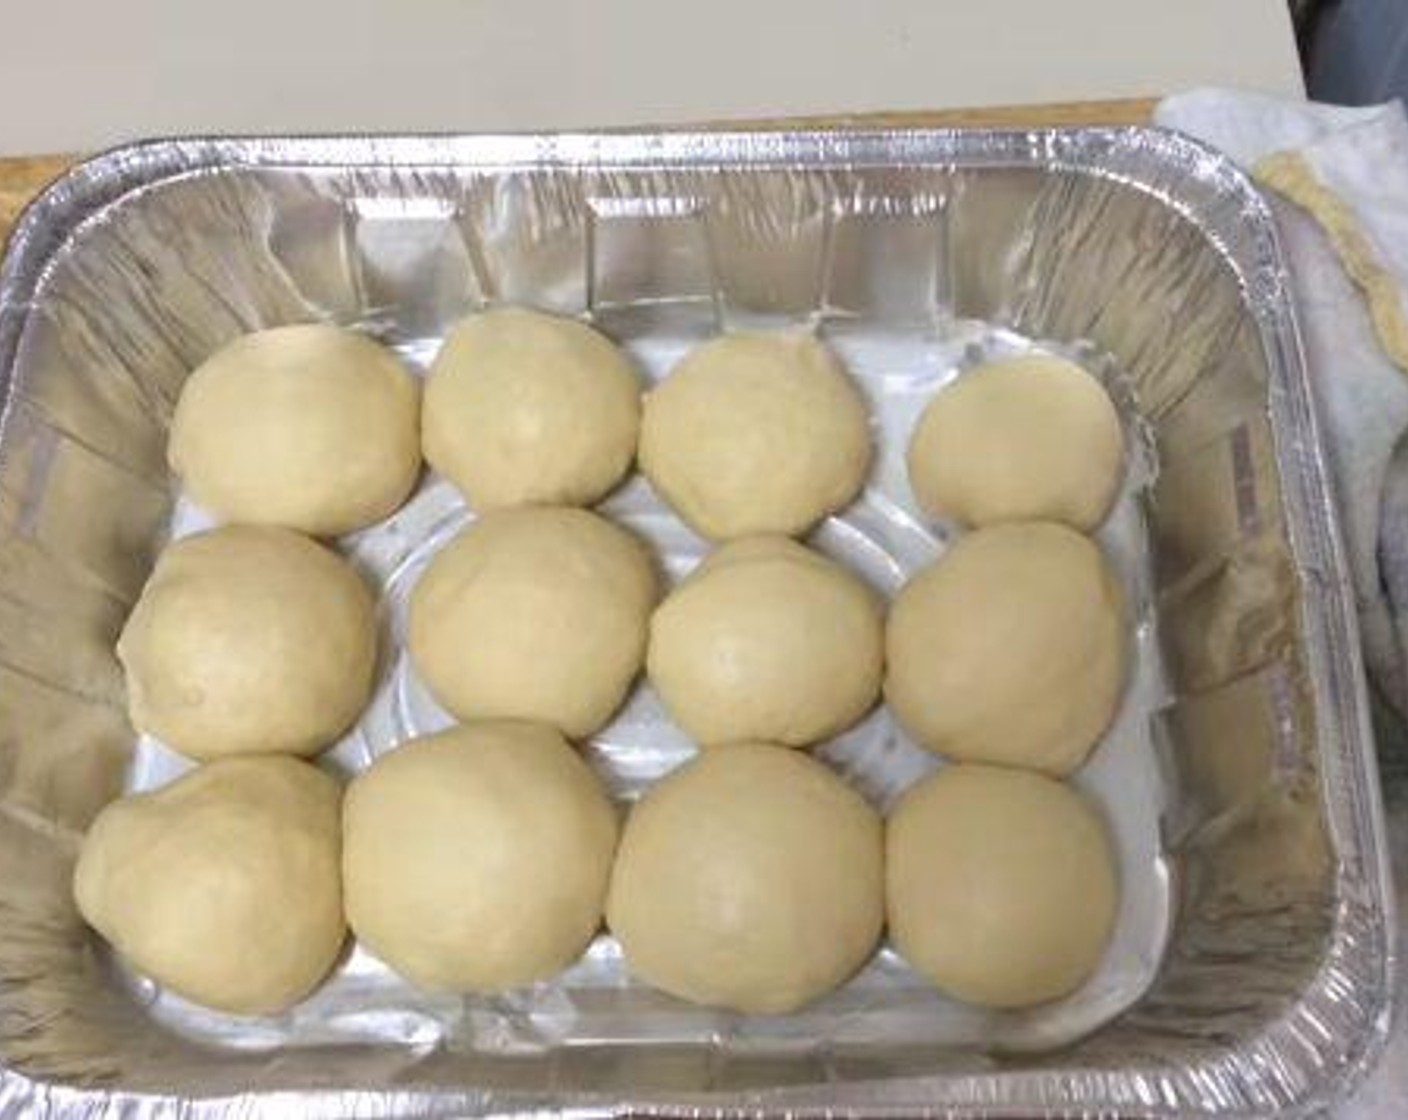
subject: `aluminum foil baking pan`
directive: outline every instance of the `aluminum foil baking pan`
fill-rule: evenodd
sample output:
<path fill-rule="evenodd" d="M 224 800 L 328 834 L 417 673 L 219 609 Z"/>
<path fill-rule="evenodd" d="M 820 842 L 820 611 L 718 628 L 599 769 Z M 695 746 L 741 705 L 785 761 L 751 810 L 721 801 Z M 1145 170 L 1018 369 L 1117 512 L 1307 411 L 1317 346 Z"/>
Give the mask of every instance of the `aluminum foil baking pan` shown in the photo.
<path fill-rule="evenodd" d="M 1150 130 L 1113 131 L 697 134 L 159 142 L 116 151 L 72 171 L 25 215 L 0 279 L 0 1059 L 0 1103 L 127 1114 L 463 1115 L 556 1107 L 584 1113 L 1246 1115 L 1312 1111 L 1344 1091 L 1385 1035 L 1391 959 L 1381 824 L 1349 594 L 1274 227 L 1262 200 L 1226 160 L 1182 137 Z M 1146 825 L 1121 837 L 1122 871 L 1143 929 L 1108 985 L 1021 1021 L 968 1020 L 885 959 L 805 1016 L 770 1023 L 691 1010 L 625 982 L 606 938 L 563 982 L 501 1000 L 408 1001 L 373 962 L 354 954 L 325 994 L 278 1020 L 235 1021 L 193 1009 L 117 968 L 73 913 L 67 878 L 83 826 L 121 788 L 157 781 L 174 763 L 127 727 L 111 642 L 162 541 L 199 520 L 180 503 L 163 461 L 165 426 L 185 373 L 225 339 L 254 327 L 321 317 L 370 329 L 422 365 L 454 318 L 484 303 L 519 301 L 590 316 L 656 373 L 683 347 L 722 328 L 806 322 L 839 348 L 881 405 L 924 394 L 982 353 L 1038 344 L 1075 354 L 1109 379 L 1148 458 L 1105 536 L 1144 612 L 1138 684 L 1126 703 L 1131 745 L 1103 743 L 1085 781 L 1108 812 Z M 929 546 L 886 501 L 902 484 L 883 457 L 865 504 L 818 535 L 883 587 Z M 345 543 L 390 589 L 462 515 L 432 480 L 392 527 Z M 627 797 L 672 758 L 645 696 L 592 756 Z M 392 663 L 358 740 L 334 753 L 349 766 L 435 715 Z M 862 785 L 878 771 L 851 762 L 904 747 L 867 728 L 827 751 Z M 650 532 L 649 496 L 627 487 L 612 510 Z M 667 560 L 682 568 L 696 546 L 664 529 Z M 890 407 L 878 407 L 881 432 L 903 426 Z"/>

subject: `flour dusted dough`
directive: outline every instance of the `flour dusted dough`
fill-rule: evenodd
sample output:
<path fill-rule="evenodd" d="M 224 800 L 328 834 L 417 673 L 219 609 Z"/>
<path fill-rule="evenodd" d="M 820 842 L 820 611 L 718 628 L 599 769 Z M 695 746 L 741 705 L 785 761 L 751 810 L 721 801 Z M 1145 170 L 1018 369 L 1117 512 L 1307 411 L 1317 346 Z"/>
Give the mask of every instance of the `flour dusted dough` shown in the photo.
<path fill-rule="evenodd" d="M 285 525 L 318 536 L 345 534 L 390 514 L 407 496 L 419 474 L 418 389 L 414 379 L 391 352 L 360 333 L 328 325 L 304 324 L 259 331 L 233 340 L 196 369 L 186 381 L 173 418 L 168 454 L 172 468 L 199 504 L 224 521 Z"/>
<path fill-rule="evenodd" d="M 718 548 L 664 601 L 652 618 L 647 665 L 649 677 L 671 715 L 695 741 L 704 745 L 760 739 L 798 747 L 829 737 L 858 720 L 875 701 L 880 685 L 883 651 L 882 616 L 878 598 L 839 564 L 789 539 L 775 536 L 740 539 Z"/>
<path fill-rule="evenodd" d="M 472 315 L 454 328 L 435 359 L 426 388 L 422 428 L 426 459 L 465 494 L 470 505 L 479 511 L 519 504 L 590 505 L 618 484 L 635 456 L 639 428 L 640 386 L 629 360 L 611 341 L 582 322 L 519 308 L 505 308 Z"/>
<path fill-rule="evenodd" d="M 180 995 L 208 1007 L 241 1014 L 279 1013 L 310 993 L 333 966 L 345 938 L 339 864 L 339 789 L 335 780 L 308 764 L 282 756 L 217 760 L 154 791 L 119 799 L 101 812 L 88 831 L 75 872 L 74 893 L 80 912 L 134 967 Z"/>
<path fill-rule="evenodd" d="M 600 924 L 617 832 L 616 814 L 592 772 L 555 729 L 529 723 L 485 722 L 414 740 L 384 755 L 350 784 L 345 804 L 344 874 L 348 919 L 356 935 L 389 965 L 418 985 L 432 990 L 495 992 L 548 978 L 580 956 Z"/>
<path fill-rule="evenodd" d="M 1032 355 L 992 362 L 974 369 L 937 393 L 915 426 L 908 452 L 909 477 L 915 497 L 926 512 L 975 526 L 1017 520 L 1046 518 L 1086 531 L 1101 523 L 1114 499 L 1123 473 L 1124 443 L 1119 418 L 1106 392 L 1095 378 L 1072 362 L 1049 356 Z"/>
<path fill-rule="evenodd" d="M 415 665 L 437 699 L 457 717 L 528 719 L 552 724 L 572 738 L 583 738 L 606 724 L 643 663 L 648 617 L 658 592 L 655 571 L 642 545 L 627 532 L 594 513 L 572 508 L 526 507 L 493 511 L 468 527 L 435 557 L 412 594 L 408 643 Z"/>
<path fill-rule="evenodd" d="M 1064 784 L 1034 773 L 977 765 L 953 765 L 909 789 L 887 822 L 887 903 L 890 937 L 903 957 L 946 993 L 973 1003 L 1002 1008 L 1024 1007 L 1071 993 L 1095 971 L 1109 940 L 1117 906 L 1117 877 L 1110 841 L 1102 821 L 1080 796 Z"/>
<path fill-rule="evenodd" d="M 332 743 L 360 714 L 372 686 L 376 645 L 372 595 L 354 569 L 332 551 L 290 530 L 266 526 L 229 526 L 175 541 L 162 553 L 119 639 L 117 651 L 126 671 L 130 717 L 134 725 L 188 756 L 201 759 L 240 753 L 315 753 Z"/>
<path fill-rule="evenodd" d="M 894 602 L 887 625 L 885 697 L 904 728 L 923 746 L 956 759 L 1024 766 L 1063 776 L 1078 767 L 1111 721 L 1125 683 L 1128 642 L 1124 597 L 1118 580 L 1094 542 L 1055 523 L 1031 522 L 995 526 L 965 534 L 945 556 L 913 577 Z"/>
<path fill-rule="evenodd" d="M 719 540 L 760 533 L 799 534 L 826 515 L 848 504 L 862 487 L 872 454 L 866 406 L 837 359 L 818 340 L 800 332 L 731 334 L 705 344 L 686 356 L 645 399 L 639 463 L 655 488 L 689 525 L 705 536 Z"/>
<path fill-rule="evenodd" d="M 883 923 L 883 845 L 881 820 L 862 797 L 810 756 L 774 745 L 725 745 L 704 752 L 650 788 L 628 818 L 612 879 L 607 908 L 608 925 L 621 942 L 629 969 L 649 984 L 693 1002 L 755 1013 L 785 1013 L 835 988 L 861 966 L 873 951 Z"/>

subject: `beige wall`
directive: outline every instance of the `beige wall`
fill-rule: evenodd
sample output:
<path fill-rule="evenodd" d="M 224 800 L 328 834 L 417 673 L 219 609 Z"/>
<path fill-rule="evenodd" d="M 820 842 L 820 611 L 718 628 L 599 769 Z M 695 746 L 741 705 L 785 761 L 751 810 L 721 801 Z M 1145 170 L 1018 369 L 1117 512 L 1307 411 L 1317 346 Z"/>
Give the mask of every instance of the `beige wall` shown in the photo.
<path fill-rule="evenodd" d="M 5 0 L 5 31 L 0 37 L 0 153 L 89 149 L 144 135 L 197 131 L 470 130 L 516 129 L 1134 96 L 1214 82 L 1293 94 L 1301 89 L 1285 0 L 534 0 L 243 0 L 236 2 Z"/>

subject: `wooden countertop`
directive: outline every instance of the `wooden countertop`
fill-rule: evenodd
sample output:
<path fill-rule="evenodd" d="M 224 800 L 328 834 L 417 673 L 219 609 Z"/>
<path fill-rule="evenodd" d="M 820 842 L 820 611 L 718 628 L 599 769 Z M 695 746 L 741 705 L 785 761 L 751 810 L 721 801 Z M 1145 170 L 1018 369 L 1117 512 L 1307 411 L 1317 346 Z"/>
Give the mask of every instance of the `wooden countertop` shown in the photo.
<path fill-rule="evenodd" d="M 850 117 L 753 122 L 738 122 L 731 127 L 846 127 L 1034 127 L 1135 124 L 1148 122 L 1155 100 L 1151 98 L 1125 100 L 996 107 L 890 114 L 866 114 Z M 80 157 L 66 155 L 41 155 L 15 158 L 0 158 L 0 244 L 4 241 L 23 207 L 46 185 Z"/>

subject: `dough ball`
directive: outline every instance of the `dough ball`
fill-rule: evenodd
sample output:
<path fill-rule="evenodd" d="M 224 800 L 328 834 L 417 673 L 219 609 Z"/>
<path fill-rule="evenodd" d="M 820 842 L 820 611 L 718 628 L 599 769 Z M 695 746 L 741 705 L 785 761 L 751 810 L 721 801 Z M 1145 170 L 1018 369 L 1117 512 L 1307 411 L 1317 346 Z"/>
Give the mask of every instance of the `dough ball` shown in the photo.
<path fill-rule="evenodd" d="M 692 528 L 707 537 L 720 540 L 762 533 L 799 534 L 828 514 L 848 504 L 863 486 L 872 453 L 866 405 L 836 358 L 819 341 L 803 333 L 734 333 L 707 343 L 686 356 L 646 398 L 641 433 L 640 466 L 658 492 Z"/>
<path fill-rule="evenodd" d="M 186 381 L 173 417 L 168 454 L 171 466 L 197 503 L 223 521 L 284 525 L 318 536 L 343 534 L 375 522 L 393 512 L 406 498 L 419 475 L 418 388 L 414 378 L 390 351 L 359 333 L 321 323 L 261 330 L 232 341 L 197 368 Z"/>
<path fill-rule="evenodd" d="M 923 746 L 956 759 L 1028 767 L 1060 776 L 1077 769 L 1111 721 L 1123 691 L 1128 653 L 1127 623 L 1122 587 L 1097 546 L 1086 537 L 1055 523 L 1031 522 L 996 526 L 967 534 L 935 564 L 918 573 L 897 596 L 890 613 L 886 638 L 886 698 L 902 725 Z"/>
<path fill-rule="evenodd" d="M 126 671 L 130 719 L 136 727 L 197 760 L 242 753 L 313 754 L 329 745 L 358 718 L 370 695 L 377 652 L 373 597 L 357 572 L 335 553 L 294 532 L 277 527 L 229 526 L 178 540 L 164 550 L 122 632 L 116 651 Z"/>
<path fill-rule="evenodd" d="M 1065 996 L 1085 981 L 1097 968 L 1113 930 L 1117 901 L 1116 866 L 1106 828 L 1093 810 L 1068 786 L 1035 773 L 985 766 L 954 764 L 909 789 L 887 823 L 886 873 L 889 937 L 902 957 L 943 991 L 967 1002 L 1000 1008 L 1024 1007 Z"/>
<path fill-rule="evenodd" d="M 1056 521 L 1087 531 L 1104 521 L 1124 474 L 1124 440 L 1118 415 L 1101 384 L 1078 365 L 1060 358 L 1034 355 L 988 363 L 971 371 L 937 393 L 916 424 L 907 453 L 910 484 L 919 505 L 932 516 L 947 516 L 971 527 L 1032 518 Z"/>
<path fill-rule="evenodd" d="M 656 573 L 642 545 L 630 534 L 601 517 L 578 508 L 530 507 L 495 511 L 473 523 L 434 558 L 411 597 L 408 645 L 417 669 L 439 702 L 461 719 L 500 718 L 533 720 L 554 725 L 571 738 L 584 738 L 609 721 L 640 668 L 644 655 L 648 617 L 657 595 Z"/>
<path fill-rule="evenodd" d="M 339 787 L 335 780 L 310 765 L 284 756 L 220 759 L 156 790 L 119 799 L 102 810 L 88 831 L 75 871 L 74 894 L 80 913 L 134 968 L 187 999 L 223 1011 L 252 1015 L 279 1013 L 311 993 L 336 962 L 345 938 L 339 864 Z"/>
<path fill-rule="evenodd" d="M 883 922 L 883 844 L 881 820 L 864 799 L 824 766 L 807 755 L 774 745 L 736 744 L 706 750 L 653 786 L 630 814 L 621 842 L 607 905 L 608 924 L 621 943 L 630 971 L 651 985 L 693 1002 L 753 1013 L 787 1013 L 834 989 L 861 967 L 874 950 Z"/>
<path fill-rule="evenodd" d="M 640 384 L 628 359 L 610 340 L 582 322 L 523 309 L 508 308 L 472 315 L 453 329 L 434 361 L 426 388 L 422 432 L 426 459 L 464 493 L 470 505 L 479 511 L 520 504 L 591 505 L 618 484 L 635 456 L 639 428 Z"/>
<path fill-rule="evenodd" d="M 772 536 L 736 540 L 717 549 L 668 597 L 651 618 L 647 673 L 670 714 L 694 740 L 707 745 L 756 739 L 799 747 L 832 736 L 860 718 L 873 705 L 879 690 L 884 650 L 880 601 L 860 581 L 835 562 L 787 538 Z"/>
<path fill-rule="evenodd" d="M 412 741 L 383 756 L 351 783 L 345 800 L 343 865 L 348 919 L 356 935 L 395 970 L 425 989 L 495 993 L 552 976 L 579 957 L 600 925 L 617 833 L 616 813 L 590 769 L 555 729 L 530 723 L 490 722 L 466 725 Z"/>

